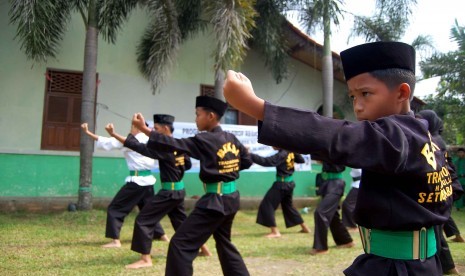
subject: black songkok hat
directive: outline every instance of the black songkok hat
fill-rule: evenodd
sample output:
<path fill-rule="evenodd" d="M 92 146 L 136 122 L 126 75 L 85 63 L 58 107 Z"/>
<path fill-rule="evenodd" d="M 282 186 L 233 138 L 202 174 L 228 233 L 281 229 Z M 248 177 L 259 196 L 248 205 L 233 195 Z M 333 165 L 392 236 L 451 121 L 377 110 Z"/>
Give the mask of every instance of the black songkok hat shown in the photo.
<path fill-rule="evenodd" d="M 154 114 L 153 117 L 154 124 L 158 124 L 171 125 L 173 124 L 175 117 L 171 115 L 165 114 Z"/>
<path fill-rule="evenodd" d="M 415 49 L 410 45 L 399 42 L 374 42 L 356 46 L 343 51 L 340 53 L 346 81 L 357 75 L 378 70 L 396 68 L 409 70 L 415 73 Z"/>
<path fill-rule="evenodd" d="M 226 103 L 221 100 L 212 97 L 206 96 L 198 96 L 196 99 L 196 106 L 194 107 L 203 107 L 211 109 L 214 111 L 221 117 L 223 116 L 227 108 L 227 103 Z"/>

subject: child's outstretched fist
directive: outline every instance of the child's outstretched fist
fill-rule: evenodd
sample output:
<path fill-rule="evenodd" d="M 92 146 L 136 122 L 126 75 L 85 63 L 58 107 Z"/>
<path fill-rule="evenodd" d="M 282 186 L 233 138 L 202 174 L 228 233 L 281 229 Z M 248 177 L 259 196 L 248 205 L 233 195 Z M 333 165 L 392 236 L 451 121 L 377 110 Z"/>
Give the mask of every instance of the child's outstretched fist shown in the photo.
<path fill-rule="evenodd" d="M 228 103 L 237 109 L 257 119 L 261 120 L 263 119 L 264 101 L 255 95 L 251 82 L 244 74 L 230 70 L 227 73 L 223 89 L 224 96 Z"/>
<path fill-rule="evenodd" d="M 105 128 L 105 129 L 108 133 L 108 134 L 112 136 L 114 133 L 114 125 L 112 123 L 108 123 Z"/>
<path fill-rule="evenodd" d="M 81 127 L 85 133 L 86 132 L 88 131 L 88 123 L 83 123 L 82 125 L 81 123 Z"/>
<path fill-rule="evenodd" d="M 140 130 L 142 130 L 145 126 L 145 120 L 142 114 L 140 113 L 135 113 L 133 116 L 132 120 L 132 124 Z"/>

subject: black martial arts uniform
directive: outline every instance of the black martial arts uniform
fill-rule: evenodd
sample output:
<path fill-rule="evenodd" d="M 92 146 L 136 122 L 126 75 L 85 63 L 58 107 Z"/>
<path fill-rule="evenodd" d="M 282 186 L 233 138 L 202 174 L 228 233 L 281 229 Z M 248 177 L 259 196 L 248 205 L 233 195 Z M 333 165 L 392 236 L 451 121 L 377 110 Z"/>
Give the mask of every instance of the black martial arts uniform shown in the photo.
<path fill-rule="evenodd" d="M 355 212 L 355 220 L 365 235 L 371 233 L 371 239 L 363 239 L 366 253 L 356 258 L 353 264 L 343 272 L 347 275 L 440 275 L 442 271 L 436 252 L 433 227 L 442 224 L 449 218 L 452 201 L 452 179 L 445 156 L 445 152 L 438 147 L 429 135 L 427 126 L 410 113 L 380 118 L 373 122 L 368 121 L 352 122 L 323 117 L 314 112 L 275 106 L 266 102 L 264 112 L 264 120 L 259 123 L 259 142 L 265 144 L 296 152 L 312 154 L 312 158 L 362 169 L 362 177 Z M 386 234 L 392 239 L 391 231 L 401 234 L 412 232 L 409 238 L 423 244 L 425 239 L 416 237 L 425 237 L 429 241 L 432 237 L 433 244 L 428 243 L 426 251 L 416 247 L 406 251 L 403 246 L 413 247 L 411 243 L 401 245 L 398 251 L 391 243 L 380 249 L 383 239 L 379 239 L 380 234 Z M 396 257 L 381 257 L 388 255 L 384 250 L 393 250 L 409 259 L 400 259 Z"/>
<path fill-rule="evenodd" d="M 295 154 L 282 149 L 281 149 L 275 154 L 266 158 L 255 154 L 250 154 L 253 162 L 262 166 L 271 167 L 276 167 L 276 180 L 268 191 L 260 204 L 256 222 L 261 225 L 268 227 L 276 227 L 275 215 L 275 211 L 280 203 L 283 212 L 286 228 L 301 224 L 304 222 L 300 214 L 293 205 L 293 191 L 295 187 L 295 183 L 292 178 L 294 171 L 294 163 L 305 163 L 304 158 L 299 154 Z"/>
<path fill-rule="evenodd" d="M 206 189 L 206 194 L 199 199 L 194 209 L 183 223 L 177 230 L 170 242 L 167 258 L 165 275 L 172 276 L 193 275 L 193 261 L 198 254 L 199 249 L 208 239 L 212 234 L 216 242 L 217 251 L 224 275 L 250 275 L 239 252 L 231 242 L 231 230 L 234 217 L 239 208 L 240 200 L 239 192 L 235 188 L 235 180 L 239 178 L 239 170 L 246 169 L 253 164 L 246 149 L 234 135 L 224 131 L 219 126 L 208 132 L 202 132 L 190 138 L 178 139 L 162 135 L 152 131 L 147 146 L 154 150 L 177 151 L 186 153 L 193 158 L 200 160 L 200 172 L 199 176 Z"/>
<path fill-rule="evenodd" d="M 322 173 L 323 181 L 320 186 L 319 193 L 322 198 L 318 204 L 314 213 L 314 221 L 315 227 L 313 248 L 319 250 L 328 250 L 327 238 L 329 227 L 336 245 L 342 245 L 347 244 L 353 241 L 347 230 L 340 220 L 340 216 L 338 212 L 339 204 L 344 192 L 345 182 L 342 178 L 342 173 L 345 169 L 345 166 L 337 165 L 325 161 L 323 162 Z"/>
<path fill-rule="evenodd" d="M 152 243 L 152 238 L 155 227 L 165 215 L 169 216 L 172 226 L 176 230 L 187 217 L 185 212 L 184 203 L 185 193 L 184 184 L 182 180 L 185 170 L 191 169 L 191 162 L 189 156 L 183 153 L 178 153 L 175 151 L 156 151 L 148 149 L 145 144 L 139 142 L 133 135 L 129 134 L 124 144 L 124 146 L 133 150 L 145 156 L 159 160 L 159 165 L 161 184 L 161 190 L 147 202 L 136 218 L 135 222 L 131 248 L 134 251 L 143 254 L 150 254 Z"/>

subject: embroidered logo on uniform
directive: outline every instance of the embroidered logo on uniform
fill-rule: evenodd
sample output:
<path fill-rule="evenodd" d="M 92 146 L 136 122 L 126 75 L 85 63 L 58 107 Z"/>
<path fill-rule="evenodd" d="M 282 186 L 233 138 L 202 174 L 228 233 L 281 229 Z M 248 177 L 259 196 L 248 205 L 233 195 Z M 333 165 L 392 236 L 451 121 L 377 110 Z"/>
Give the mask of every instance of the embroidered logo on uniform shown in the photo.
<path fill-rule="evenodd" d="M 289 153 L 286 160 L 286 164 L 287 170 L 292 170 L 294 167 L 294 160 L 295 158 L 294 153 Z"/>
<path fill-rule="evenodd" d="M 432 168 L 436 170 L 437 166 L 437 165 L 434 153 L 438 150 L 439 150 L 439 147 L 433 142 L 432 141 L 430 133 L 428 132 L 430 143 L 425 143 L 425 144 L 421 152 L 425 157 L 428 164 L 431 165 Z"/>
<path fill-rule="evenodd" d="M 185 160 L 184 155 L 179 155 L 181 156 L 175 156 L 175 165 L 178 166 L 184 166 L 185 164 Z"/>
<path fill-rule="evenodd" d="M 239 152 L 239 148 L 238 150 L 235 145 L 230 142 L 223 144 L 222 148 L 218 150 L 217 155 L 222 159 L 223 159 L 225 155 L 229 152 L 233 153 L 236 156 L 238 156 Z"/>

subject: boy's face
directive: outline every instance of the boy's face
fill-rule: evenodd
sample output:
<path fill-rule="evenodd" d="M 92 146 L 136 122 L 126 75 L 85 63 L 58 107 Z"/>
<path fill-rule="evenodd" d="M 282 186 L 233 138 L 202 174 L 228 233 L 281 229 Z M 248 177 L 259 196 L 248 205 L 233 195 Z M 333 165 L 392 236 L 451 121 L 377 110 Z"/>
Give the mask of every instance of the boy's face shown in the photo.
<path fill-rule="evenodd" d="M 459 158 L 464 158 L 465 156 L 465 151 L 458 151 L 457 154 Z"/>
<path fill-rule="evenodd" d="M 201 107 L 197 107 L 196 110 L 195 115 L 196 113 L 196 117 L 195 121 L 198 129 L 200 131 L 208 130 L 208 128 L 210 124 L 212 113 L 205 110 Z"/>
<path fill-rule="evenodd" d="M 391 91 L 384 83 L 370 75 L 369 73 L 363 73 L 352 78 L 347 82 L 349 90 L 349 97 L 352 99 L 354 112 L 358 121 L 364 120 L 373 121 L 379 118 L 401 113 L 402 108 L 401 105 L 403 101 L 399 98 L 400 93 L 396 90 Z"/>
<path fill-rule="evenodd" d="M 158 124 L 154 124 L 154 130 L 158 133 L 165 135 L 169 135 L 170 134 L 169 132 L 169 128 L 165 125 Z"/>

